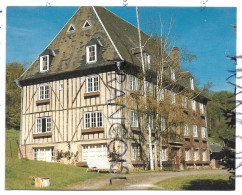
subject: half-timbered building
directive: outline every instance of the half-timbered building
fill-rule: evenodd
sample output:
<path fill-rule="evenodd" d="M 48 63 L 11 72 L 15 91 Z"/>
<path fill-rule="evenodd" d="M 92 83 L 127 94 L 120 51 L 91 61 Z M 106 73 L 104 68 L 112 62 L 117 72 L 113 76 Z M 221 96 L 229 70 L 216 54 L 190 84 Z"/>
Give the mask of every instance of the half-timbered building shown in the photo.
<path fill-rule="evenodd" d="M 114 147 L 109 145 L 114 140 L 113 131 L 120 128 L 127 132 L 118 139 L 123 141 L 119 149 L 125 152 L 120 156 L 126 160 L 125 164 L 130 168 L 149 164 L 150 153 L 148 141 L 148 133 L 143 133 L 145 142 L 138 142 L 139 132 L 146 131 L 144 124 L 149 123 L 150 127 L 154 128 L 153 116 L 147 116 L 147 122 L 144 116 L 140 116 L 136 108 L 123 103 L 117 102 L 118 97 L 123 97 L 123 101 L 131 102 L 132 95 L 137 91 L 142 91 L 142 78 L 138 75 L 142 70 L 139 50 L 138 29 L 103 7 L 81 7 L 70 19 L 48 46 L 20 77 L 16 82 L 22 90 L 20 146 L 22 155 L 28 159 L 41 160 L 52 162 L 59 161 L 83 166 L 92 161 L 98 162 L 112 157 Z M 189 78 L 178 80 L 182 71 L 179 60 L 179 49 L 175 47 L 171 49 L 170 57 L 166 54 L 170 60 L 171 68 L 167 67 L 165 74 L 167 78 L 164 85 L 168 86 L 170 82 L 175 82 L 179 87 L 174 91 L 168 87 L 163 88 L 157 95 L 157 83 L 151 79 L 156 77 L 156 67 L 159 62 L 160 51 L 156 48 L 157 43 L 145 33 L 141 32 L 142 41 L 144 46 L 143 50 L 144 62 L 150 75 L 146 83 L 152 96 L 158 97 L 161 102 L 169 96 L 172 104 L 179 102 L 185 113 L 194 113 L 195 120 L 175 128 L 175 132 L 181 136 L 179 140 L 167 138 L 160 143 L 158 139 L 151 141 L 154 164 L 158 168 L 161 161 L 164 166 L 172 166 L 178 168 L 184 167 L 205 166 L 209 165 L 209 156 L 207 148 L 206 104 L 208 100 L 197 88 L 194 84 L 192 75 L 188 73 Z M 198 95 L 191 100 L 178 91 L 185 88 Z M 161 116 L 160 131 L 166 131 L 167 120 Z M 155 136 L 153 132 L 151 136 Z"/>

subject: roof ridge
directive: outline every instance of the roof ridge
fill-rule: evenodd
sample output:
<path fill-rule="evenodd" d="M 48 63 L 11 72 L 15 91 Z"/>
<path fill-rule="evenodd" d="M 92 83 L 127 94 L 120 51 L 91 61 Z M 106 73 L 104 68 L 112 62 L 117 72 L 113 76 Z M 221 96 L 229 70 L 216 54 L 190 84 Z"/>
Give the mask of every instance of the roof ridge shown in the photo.
<path fill-rule="evenodd" d="M 97 17 L 103 28 L 107 35 L 113 46 L 115 50 L 118 54 L 121 60 L 124 60 L 117 48 L 112 39 L 104 25 L 96 10 L 94 6 L 92 6 L 93 10 Z"/>

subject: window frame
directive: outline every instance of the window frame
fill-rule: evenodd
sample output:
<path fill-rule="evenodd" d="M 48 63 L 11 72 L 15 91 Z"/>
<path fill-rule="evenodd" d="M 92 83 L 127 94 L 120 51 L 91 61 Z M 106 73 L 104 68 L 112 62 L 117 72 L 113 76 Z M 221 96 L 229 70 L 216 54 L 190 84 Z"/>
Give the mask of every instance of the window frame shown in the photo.
<path fill-rule="evenodd" d="M 198 137 L 197 125 L 192 125 L 193 135 L 193 137 Z M 195 127 L 195 128 L 194 129 L 194 127 Z"/>
<path fill-rule="evenodd" d="M 129 85 L 130 89 L 130 90 L 135 91 L 137 91 L 137 78 L 135 76 L 131 75 L 129 76 L 129 80 L 130 84 L 129 82 L 130 86 Z"/>
<path fill-rule="evenodd" d="M 201 114 L 205 114 L 204 104 L 203 104 L 199 102 L 199 110 Z"/>
<path fill-rule="evenodd" d="M 161 160 L 163 161 L 167 161 L 167 148 L 162 148 L 161 151 Z"/>
<path fill-rule="evenodd" d="M 137 144 L 131 144 L 131 159 L 133 160 L 137 160 L 139 157 L 140 150 L 140 146 Z"/>
<path fill-rule="evenodd" d="M 84 112 L 84 129 L 90 129 L 103 127 L 103 112 L 101 111 L 87 111 L 89 112 Z M 89 126 L 87 128 L 87 115 L 89 115 L 88 120 L 90 121 L 88 122 Z M 95 114 L 95 118 L 91 116 L 94 114 Z M 92 126 L 92 124 L 94 124 L 95 122 L 95 126 Z M 99 117 L 98 115 L 99 113 Z M 101 117 L 101 121 L 100 119 Z M 101 122 L 101 126 L 100 124 Z"/>
<path fill-rule="evenodd" d="M 194 161 L 199 161 L 199 149 L 194 149 Z"/>
<path fill-rule="evenodd" d="M 202 138 L 206 138 L 206 129 L 203 125 L 201 128 L 201 136 Z"/>
<path fill-rule="evenodd" d="M 192 110 L 196 111 L 196 101 L 192 99 L 191 100 L 191 104 Z"/>
<path fill-rule="evenodd" d="M 166 127 L 166 119 L 163 117 L 161 117 L 161 131 L 165 131 Z"/>
<path fill-rule="evenodd" d="M 86 62 L 89 64 L 97 62 L 97 45 L 95 44 L 96 45 L 91 45 L 86 47 Z M 89 55 L 90 51 L 89 48 L 91 48 L 94 47 L 94 57 L 95 59 L 90 61 L 90 56 Z"/>
<path fill-rule="evenodd" d="M 171 104 L 175 104 L 176 102 L 176 93 L 172 91 L 170 91 L 171 103 Z"/>
<path fill-rule="evenodd" d="M 170 67 L 171 75 L 171 79 L 172 81 L 176 81 L 175 71 L 171 68 Z"/>
<path fill-rule="evenodd" d="M 151 129 L 155 128 L 154 127 L 154 117 L 152 115 L 148 115 L 147 119 L 148 117 L 148 124 L 149 124 Z"/>
<path fill-rule="evenodd" d="M 40 72 L 44 72 L 49 71 L 49 55 L 42 55 L 44 56 L 40 56 Z M 46 57 L 47 58 L 46 61 L 47 65 L 46 63 L 46 68 L 44 71 L 43 66 L 44 68 L 43 64 L 44 60 L 42 60 Z"/>
<path fill-rule="evenodd" d="M 145 93 L 148 94 L 152 95 L 153 93 L 153 86 L 151 82 L 147 81 L 145 81 Z"/>
<path fill-rule="evenodd" d="M 192 78 L 190 78 L 190 86 L 191 90 L 194 90 L 194 79 Z"/>
<path fill-rule="evenodd" d="M 33 160 L 41 161 L 46 161 L 46 149 L 50 149 L 51 151 L 51 161 L 49 162 L 54 162 L 55 160 L 55 156 L 54 147 L 48 147 L 44 148 L 33 148 Z M 40 154 L 44 156 L 44 160 L 43 159 L 39 159 Z M 38 151 L 39 153 L 39 154 L 37 153 Z M 42 150 L 44 151 L 41 151 Z"/>
<path fill-rule="evenodd" d="M 208 151 L 204 150 L 202 152 L 202 161 L 207 161 L 207 152 Z"/>
<path fill-rule="evenodd" d="M 146 53 L 144 53 L 144 62 L 145 66 L 149 71 L 151 69 L 150 64 L 150 55 Z"/>
<path fill-rule="evenodd" d="M 130 112 L 130 121 L 131 127 L 138 127 L 138 113 L 136 111 L 132 110 Z"/>
<path fill-rule="evenodd" d="M 189 136 L 189 128 L 187 124 L 184 124 L 184 128 L 183 126 L 184 130 L 184 136 Z"/>
<path fill-rule="evenodd" d="M 187 97 L 183 96 L 182 97 L 182 108 L 187 108 Z"/>
<path fill-rule="evenodd" d="M 86 93 L 99 92 L 100 90 L 99 76 L 97 75 L 93 76 L 86 77 Z M 89 88 L 89 85 L 88 87 L 89 81 L 87 80 L 91 79 L 91 84 L 92 82 L 91 86 L 92 84 L 91 89 L 93 90 L 89 91 L 88 92 Z M 98 82 L 97 89 L 98 90 L 94 90 L 95 88 L 95 78 L 97 78 L 97 84 Z"/>
<path fill-rule="evenodd" d="M 52 121 L 50 116 L 45 116 L 47 117 L 39 117 L 35 119 L 36 124 L 35 125 L 35 133 L 37 134 L 48 133 L 52 132 Z M 46 120 L 45 123 L 46 127 L 45 128 L 45 132 L 43 132 L 43 120 Z M 50 124 L 50 127 L 47 126 Z M 49 118 L 50 120 L 49 122 L 48 120 Z M 51 130 L 48 130 L 49 129 Z"/>
<path fill-rule="evenodd" d="M 189 161 L 190 159 L 190 149 L 185 149 L 185 161 Z"/>
<path fill-rule="evenodd" d="M 163 101 L 165 97 L 165 94 L 164 89 L 159 89 L 158 91 L 157 98 L 159 101 Z"/>
<path fill-rule="evenodd" d="M 39 100 L 43 100 L 50 99 L 50 88 L 49 84 L 43 84 L 39 85 L 39 88 L 38 89 L 39 93 L 38 96 L 39 94 L 38 98 Z M 44 88 L 43 91 L 43 99 L 41 96 L 41 90 L 42 86 Z M 48 97 L 46 97 L 47 93 L 46 95 L 46 87 L 48 87 Z"/>

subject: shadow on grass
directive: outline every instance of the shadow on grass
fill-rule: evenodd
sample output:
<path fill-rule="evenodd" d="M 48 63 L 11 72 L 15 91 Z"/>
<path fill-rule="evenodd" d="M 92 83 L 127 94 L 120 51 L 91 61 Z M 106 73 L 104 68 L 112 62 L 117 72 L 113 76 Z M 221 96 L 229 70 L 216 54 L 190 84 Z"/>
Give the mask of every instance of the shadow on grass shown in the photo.
<path fill-rule="evenodd" d="M 235 182 L 231 183 L 231 182 L 219 179 L 220 180 L 205 179 L 197 179 L 199 180 L 194 180 L 189 183 L 189 184 L 182 186 L 182 189 L 185 190 L 235 190 Z"/>

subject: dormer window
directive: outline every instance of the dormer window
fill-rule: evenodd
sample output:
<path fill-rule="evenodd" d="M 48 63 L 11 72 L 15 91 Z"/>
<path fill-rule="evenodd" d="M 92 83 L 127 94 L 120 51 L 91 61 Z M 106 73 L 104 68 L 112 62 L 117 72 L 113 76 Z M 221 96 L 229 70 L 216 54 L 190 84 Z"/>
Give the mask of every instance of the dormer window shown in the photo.
<path fill-rule="evenodd" d="M 192 77 L 190 80 L 190 86 L 193 91 L 194 89 L 194 81 Z"/>
<path fill-rule="evenodd" d="M 87 63 L 95 63 L 97 60 L 97 46 L 95 45 L 90 46 L 86 47 L 86 59 Z"/>
<path fill-rule="evenodd" d="M 40 72 L 48 71 L 49 69 L 49 55 L 44 55 L 46 56 L 41 56 L 40 59 Z"/>
<path fill-rule="evenodd" d="M 175 73 L 173 69 L 171 69 L 171 78 L 174 82 L 175 80 Z"/>
<path fill-rule="evenodd" d="M 82 28 L 83 30 L 87 29 L 91 27 L 91 21 L 90 20 L 86 20 Z"/>
<path fill-rule="evenodd" d="M 144 63 L 146 68 L 149 69 L 150 69 L 150 55 L 146 53 L 144 53 Z"/>
<path fill-rule="evenodd" d="M 75 25 L 73 24 L 71 24 L 68 29 L 67 32 L 68 33 L 74 32 L 76 29 Z"/>

